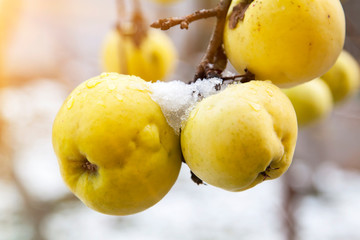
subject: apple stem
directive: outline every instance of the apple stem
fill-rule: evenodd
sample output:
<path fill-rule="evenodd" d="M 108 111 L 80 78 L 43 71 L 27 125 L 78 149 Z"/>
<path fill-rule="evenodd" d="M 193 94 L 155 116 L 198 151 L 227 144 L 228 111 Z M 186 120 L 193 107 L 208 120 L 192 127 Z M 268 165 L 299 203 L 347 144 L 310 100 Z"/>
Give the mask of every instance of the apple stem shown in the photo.
<path fill-rule="evenodd" d="M 223 83 L 229 84 L 236 83 L 243 83 L 250 82 L 250 81 L 255 79 L 255 75 L 251 72 L 249 70 L 245 69 L 245 74 L 237 75 L 226 77 L 222 77 Z M 221 89 L 216 89 L 219 90 Z"/>

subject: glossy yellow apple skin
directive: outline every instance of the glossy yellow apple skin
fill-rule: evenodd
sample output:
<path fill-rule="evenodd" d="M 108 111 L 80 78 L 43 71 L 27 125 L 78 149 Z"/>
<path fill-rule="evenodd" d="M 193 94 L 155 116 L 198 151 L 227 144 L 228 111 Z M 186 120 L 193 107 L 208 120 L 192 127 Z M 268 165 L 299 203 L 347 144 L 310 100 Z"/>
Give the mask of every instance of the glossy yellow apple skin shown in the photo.
<path fill-rule="evenodd" d="M 241 191 L 252 187 L 266 180 L 277 178 L 287 170 L 292 160 L 297 138 L 297 124 L 295 112 L 291 103 L 278 87 L 266 81 L 250 81 L 252 82 L 227 87 L 224 91 L 206 98 L 196 105 L 183 127 L 181 135 L 181 143 L 183 155 L 186 162 L 195 175 L 209 184 L 230 191 Z"/>
<path fill-rule="evenodd" d="M 293 104 L 296 113 L 299 126 L 303 126 L 316 121 L 317 120 L 325 118 L 333 109 L 333 100 L 332 95 L 330 89 L 325 82 L 318 78 L 313 80 L 296 86 L 288 89 L 283 90 Z"/>
<path fill-rule="evenodd" d="M 165 80 L 174 70 L 176 63 L 177 55 L 175 47 L 170 38 L 162 31 L 155 29 L 150 29 L 144 39 L 139 46 L 136 46 L 132 38 L 129 36 L 120 35 L 116 30 L 111 31 L 106 37 L 104 43 L 102 53 L 103 67 L 106 72 L 115 72 L 125 74 L 138 76 L 145 80 L 154 82 L 158 80 Z M 131 26 L 128 30 L 131 31 Z"/>
<path fill-rule="evenodd" d="M 137 77 L 131 76 L 105 73 L 98 77 L 93 78 L 81 84 L 71 93 L 58 113 L 53 126 L 53 146 L 59 162 L 61 174 L 65 182 L 73 193 L 89 207 L 102 213 L 113 215 L 127 215 L 142 211 L 152 206 L 165 196 L 176 180 L 180 169 L 181 157 L 179 138 L 167 123 L 158 104 L 151 99 L 144 80 Z M 87 169 L 95 166 L 95 171 Z"/>
<path fill-rule="evenodd" d="M 333 96 L 335 103 L 339 102 L 354 94 L 359 88 L 360 82 L 360 72 L 359 65 L 357 61 L 351 54 L 344 50 L 343 50 L 339 57 L 335 63 L 330 70 L 321 77 L 329 86 Z"/>
<path fill-rule="evenodd" d="M 271 79 L 274 84 L 283 87 L 288 87 L 317 78 L 326 72 L 335 62 L 343 47 L 345 36 L 345 22 L 344 13 L 339 0 L 296 0 L 292 1 L 286 0 L 254 0 L 246 11 L 243 21 L 239 21 L 234 29 L 229 28 L 229 17 L 232 11 L 233 7 L 245 0 L 233 0 L 229 9 L 228 18 L 224 31 L 224 47 L 227 55 L 234 68 L 241 73 L 246 69 L 255 74 L 256 79 L 262 80 Z"/>

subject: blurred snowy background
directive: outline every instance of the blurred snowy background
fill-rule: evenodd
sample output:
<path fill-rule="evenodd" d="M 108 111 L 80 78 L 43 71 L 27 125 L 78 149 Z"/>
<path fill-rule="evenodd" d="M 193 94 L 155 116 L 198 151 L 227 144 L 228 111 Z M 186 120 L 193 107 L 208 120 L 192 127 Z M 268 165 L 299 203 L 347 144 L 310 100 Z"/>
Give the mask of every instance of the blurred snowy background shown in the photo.
<path fill-rule="evenodd" d="M 153 207 L 139 214 L 123 217 L 106 216 L 87 208 L 68 191 L 61 179 L 51 142 L 51 128 L 56 113 L 67 95 L 79 83 L 102 72 L 99 56 L 103 36 L 113 27 L 116 17 L 115 0 L 61 0 L 57 1 L 41 0 L 0 0 L 0 200 L 0 240 L 79 240 L 116 239 L 139 240 L 175 240 L 180 239 L 193 240 L 274 239 L 325 240 L 340 239 L 353 240 L 360 239 L 360 222 L 358 218 L 360 211 L 360 95 L 355 96 L 335 108 L 330 117 L 300 130 L 295 159 L 289 171 L 279 179 L 265 182 L 254 188 L 240 193 L 231 193 L 209 186 L 198 186 L 191 181 L 189 170 L 184 163 L 178 180 L 167 196 Z M 169 79 L 188 81 L 193 76 L 196 67 L 207 45 L 213 24 L 212 19 L 191 24 L 189 30 L 180 30 L 177 26 L 167 32 L 175 42 L 180 54 L 177 70 Z M 141 0 L 148 20 L 152 22 L 161 17 L 186 15 L 198 9 L 213 7 L 217 0 L 184 0 L 170 6 L 161 6 L 146 0 Z M 347 38 L 345 48 L 360 60 L 360 0 L 348 0 L 343 3 L 347 18 Z"/>

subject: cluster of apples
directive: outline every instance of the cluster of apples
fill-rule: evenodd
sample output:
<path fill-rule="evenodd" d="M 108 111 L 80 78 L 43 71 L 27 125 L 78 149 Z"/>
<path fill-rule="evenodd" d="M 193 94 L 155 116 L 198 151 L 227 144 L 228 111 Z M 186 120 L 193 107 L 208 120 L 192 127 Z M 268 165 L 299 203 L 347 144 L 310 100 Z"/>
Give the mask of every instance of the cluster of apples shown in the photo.
<path fill-rule="evenodd" d="M 164 197 L 176 181 L 183 158 L 193 173 L 208 184 L 230 191 L 241 191 L 252 187 L 266 180 L 277 178 L 287 170 L 291 163 L 297 139 L 297 117 L 292 103 L 280 87 L 297 85 L 321 76 L 331 68 L 342 50 L 345 36 L 345 24 L 342 6 L 338 0 L 257 0 L 251 1 L 233 0 L 230 7 L 224 32 L 224 48 L 229 59 L 238 72 L 249 71 L 255 74 L 256 80 L 221 87 L 220 91 L 199 101 L 190 109 L 186 119 L 182 123 L 180 137 L 169 125 L 159 104 L 152 99 L 149 83 L 139 77 L 114 73 L 105 73 L 81 83 L 68 97 L 56 117 L 53 127 L 53 147 L 58 158 L 62 176 L 69 188 L 88 206 L 102 213 L 114 215 L 127 215 L 142 211 L 152 206 Z M 134 65 L 134 69 L 144 67 L 136 60 L 130 61 L 126 54 L 121 60 L 118 55 L 106 59 L 115 61 L 117 66 Z M 141 71 L 130 73 L 140 75 Z"/>

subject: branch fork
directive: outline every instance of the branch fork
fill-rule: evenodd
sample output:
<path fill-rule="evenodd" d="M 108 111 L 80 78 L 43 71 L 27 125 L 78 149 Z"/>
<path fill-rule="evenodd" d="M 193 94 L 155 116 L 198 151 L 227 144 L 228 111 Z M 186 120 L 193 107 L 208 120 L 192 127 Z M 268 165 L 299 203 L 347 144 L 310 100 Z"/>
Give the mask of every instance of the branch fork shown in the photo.
<path fill-rule="evenodd" d="M 174 26 L 179 25 L 181 29 L 188 29 L 190 23 L 197 20 L 201 19 L 205 19 L 211 17 L 216 17 L 217 19 L 216 24 L 207 49 L 206 52 L 198 66 L 194 78 L 192 82 L 194 82 L 198 79 L 208 79 L 213 77 L 217 77 L 221 78 L 222 73 L 226 67 L 227 63 L 227 58 L 223 48 L 223 30 L 225 26 L 226 19 L 227 13 L 231 3 L 231 0 L 221 0 L 216 7 L 211 9 L 207 9 L 199 10 L 191 14 L 184 17 L 172 17 L 159 20 L 150 25 L 152 26 L 150 27 L 159 28 L 163 30 L 167 30 Z"/>

